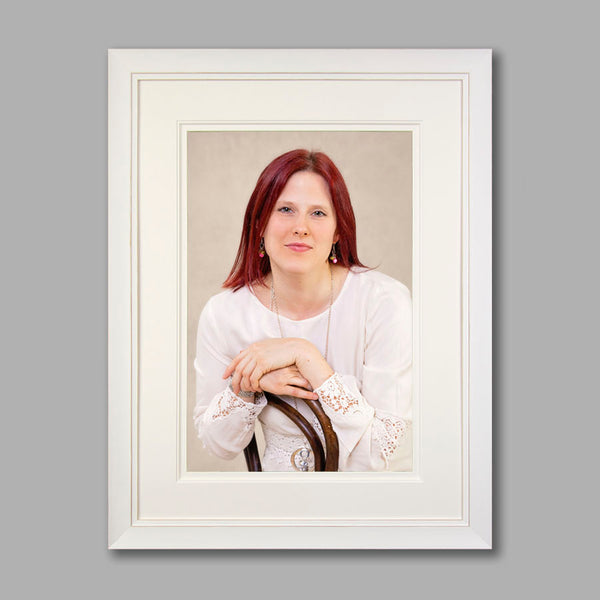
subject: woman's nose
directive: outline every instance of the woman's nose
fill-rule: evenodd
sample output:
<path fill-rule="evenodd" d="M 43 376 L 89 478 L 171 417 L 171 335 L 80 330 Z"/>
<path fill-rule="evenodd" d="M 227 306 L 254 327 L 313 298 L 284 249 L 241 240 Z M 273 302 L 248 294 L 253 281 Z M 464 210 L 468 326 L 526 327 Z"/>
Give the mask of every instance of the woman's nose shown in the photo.
<path fill-rule="evenodd" d="M 308 235 L 308 229 L 305 221 L 303 217 L 298 217 L 294 225 L 294 233 L 298 235 Z"/>

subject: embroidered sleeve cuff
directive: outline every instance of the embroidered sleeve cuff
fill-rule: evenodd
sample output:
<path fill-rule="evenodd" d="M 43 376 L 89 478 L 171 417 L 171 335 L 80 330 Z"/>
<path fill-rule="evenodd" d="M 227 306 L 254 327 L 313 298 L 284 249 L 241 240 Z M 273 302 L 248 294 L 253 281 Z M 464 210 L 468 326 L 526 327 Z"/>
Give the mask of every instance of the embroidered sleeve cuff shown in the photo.
<path fill-rule="evenodd" d="M 387 463 L 392 456 L 406 432 L 407 425 L 403 419 L 392 415 L 381 415 L 377 414 L 373 423 L 373 436 L 378 444 L 382 454 Z"/>
<path fill-rule="evenodd" d="M 237 412 L 243 415 L 247 418 L 254 420 L 267 403 L 264 394 L 259 395 L 255 398 L 254 403 L 246 401 L 234 393 L 228 386 L 225 391 L 221 394 L 213 411 L 211 417 L 212 421 L 220 420 L 228 417 L 233 413 Z"/>
<path fill-rule="evenodd" d="M 341 377 L 338 373 L 334 373 L 330 378 L 325 381 L 322 385 L 314 390 L 318 395 L 320 400 L 336 413 L 344 415 L 350 415 L 363 412 L 363 408 L 364 401 L 360 395 L 355 395 L 349 392 L 343 382 Z"/>

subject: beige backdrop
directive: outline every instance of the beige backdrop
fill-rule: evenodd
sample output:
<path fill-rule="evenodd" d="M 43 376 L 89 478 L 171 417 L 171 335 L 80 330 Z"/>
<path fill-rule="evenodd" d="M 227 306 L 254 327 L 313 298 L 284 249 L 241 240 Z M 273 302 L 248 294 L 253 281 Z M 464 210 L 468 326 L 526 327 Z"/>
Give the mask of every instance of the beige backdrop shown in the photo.
<path fill-rule="evenodd" d="M 193 367 L 197 323 L 202 309 L 209 297 L 221 291 L 221 285 L 230 271 L 238 246 L 245 208 L 261 171 L 275 157 L 289 150 L 303 148 L 325 152 L 339 168 L 347 184 L 357 220 L 358 255 L 363 264 L 373 267 L 399 280 L 412 289 L 412 133 L 406 132 L 192 132 L 188 134 L 188 333 L 188 387 L 187 468 L 191 471 L 246 471 L 243 455 L 232 461 L 224 461 L 211 456 L 204 450 L 194 431 L 192 416 L 195 400 L 195 375 Z M 410 464 L 410 443 L 407 439 L 403 465 Z M 262 441 L 259 431 L 259 446 Z"/>

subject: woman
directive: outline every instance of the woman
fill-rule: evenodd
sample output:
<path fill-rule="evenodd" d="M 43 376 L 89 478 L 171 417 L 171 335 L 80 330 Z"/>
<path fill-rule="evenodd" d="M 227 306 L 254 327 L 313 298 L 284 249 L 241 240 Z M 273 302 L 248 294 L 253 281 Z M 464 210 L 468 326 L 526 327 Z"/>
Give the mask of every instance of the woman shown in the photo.
<path fill-rule="evenodd" d="M 262 171 L 247 207 L 241 240 L 234 266 L 223 286 L 228 290 L 210 298 L 199 320 L 195 366 L 197 378 L 197 401 L 193 419 L 205 447 L 215 455 L 226 459 L 236 457 L 250 441 L 257 417 L 261 422 L 267 446 L 262 461 L 264 471 L 308 470 L 314 465 L 308 443 L 292 422 L 267 403 L 263 391 L 279 395 L 303 414 L 322 437 L 321 428 L 303 399 L 319 399 L 337 434 L 340 448 L 339 465 L 340 471 L 379 471 L 387 469 L 392 455 L 404 435 L 410 415 L 411 367 L 411 304 L 408 289 L 394 279 L 364 267 L 357 258 L 355 220 L 347 189 L 339 170 L 325 154 L 296 149 L 276 158 Z"/>

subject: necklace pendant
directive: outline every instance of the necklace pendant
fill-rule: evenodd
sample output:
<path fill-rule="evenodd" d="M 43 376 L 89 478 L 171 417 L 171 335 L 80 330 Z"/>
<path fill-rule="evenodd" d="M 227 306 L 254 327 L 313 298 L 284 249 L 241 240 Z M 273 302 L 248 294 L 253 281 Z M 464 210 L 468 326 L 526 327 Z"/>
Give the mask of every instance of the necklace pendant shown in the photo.
<path fill-rule="evenodd" d="M 296 471 L 307 472 L 309 471 L 309 459 L 311 451 L 309 448 L 302 447 L 294 451 L 291 456 L 291 463 L 293 467 Z"/>

